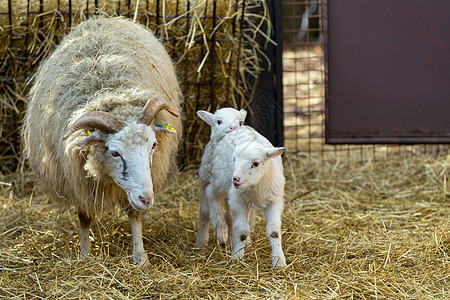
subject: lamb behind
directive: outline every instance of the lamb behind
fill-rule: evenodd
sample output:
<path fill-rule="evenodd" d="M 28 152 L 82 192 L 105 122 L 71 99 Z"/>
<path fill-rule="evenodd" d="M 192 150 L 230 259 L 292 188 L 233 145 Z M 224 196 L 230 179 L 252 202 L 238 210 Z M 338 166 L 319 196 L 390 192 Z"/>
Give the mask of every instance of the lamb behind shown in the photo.
<path fill-rule="evenodd" d="M 287 149 L 283 147 L 276 148 L 265 138 L 248 125 L 227 134 L 221 139 L 215 143 L 214 152 L 205 150 L 200 171 L 200 177 L 202 184 L 199 229 L 195 246 L 200 247 L 207 243 L 209 238 L 208 232 L 210 220 L 211 221 L 220 243 L 226 243 L 229 234 L 233 245 L 232 258 L 241 259 L 244 254 L 244 249 L 249 243 L 254 211 L 257 208 L 264 209 L 267 222 L 266 230 L 272 247 L 272 264 L 274 268 L 280 268 L 286 266 L 286 261 L 281 245 L 281 217 L 284 205 L 284 189 L 285 179 L 280 155 Z M 228 196 L 227 210 L 231 212 L 225 222 L 222 206 L 223 200 Z"/>
<path fill-rule="evenodd" d="M 200 193 L 202 201 L 200 211 L 200 218 L 205 218 L 204 222 L 200 222 L 202 227 L 201 232 L 196 240 L 198 246 L 207 242 L 208 238 L 209 220 L 211 219 L 214 228 L 217 233 L 217 238 L 221 244 L 225 244 L 228 237 L 228 227 L 225 223 L 222 208 L 225 197 L 214 192 L 210 184 L 210 180 L 214 178 L 214 174 L 211 173 L 213 160 L 215 158 L 216 148 L 220 140 L 227 134 L 240 129 L 243 125 L 247 113 L 244 109 L 238 110 L 231 108 L 223 108 L 218 110 L 213 114 L 203 110 L 197 111 L 197 115 L 208 124 L 211 128 L 210 142 L 206 145 L 199 172 L 201 183 L 201 189 Z M 227 210 L 226 219 L 228 224 L 231 224 L 231 216 L 229 210 Z M 209 215 L 210 210 L 215 213 Z"/>
<path fill-rule="evenodd" d="M 226 107 L 218 110 L 213 114 L 209 112 L 202 110 L 197 111 L 197 115 L 211 127 L 211 131 L 210 140 L 214 142 L 219 140 L 226 134 L 240 128 L 243 124 L 245 120 L 247 113 L 245 109 L 238 110 Z"/>
<path fill-rule="evenodd" d="M 80 221 L 80 240 L 81 252 L 85 255 L 89 253 L 89 227 L 93 219 L 105 208 L 119 206 L 125 208 L 129 217 L 133 234 L 133 261 L 148 267 L 148 260 L 143 247 L 141 214 L 154 203 L 154 193 L 160 191 L 171 172 L 175 170 L 175 158 L 182 130 L 180 115 L 181 94 L 171 59 L 162 45 L 148 29 L 127 19 L 98 17 L 90 19 L 74 28 L 62 41 L 47 60 L 40 65 L 30 92 L 30 101 L 26 112 L 22 134 L 26 153 L 32 168 L 37 174 L 49 197 L 66 206 L 72 205 L 77 208 Z M 153 125 L 157 123 L 170 123 L 174 129 Z M 171 133 L 170 140 L 163 133 Z"/>

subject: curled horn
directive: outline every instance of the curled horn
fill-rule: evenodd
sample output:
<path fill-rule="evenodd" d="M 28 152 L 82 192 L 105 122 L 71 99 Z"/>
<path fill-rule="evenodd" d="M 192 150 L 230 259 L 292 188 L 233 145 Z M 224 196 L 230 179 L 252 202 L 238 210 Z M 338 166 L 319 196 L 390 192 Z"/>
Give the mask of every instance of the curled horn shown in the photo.
<path fill-rule="evenodd" d="M 115 116 L 109 113 L 100 111 L 94 112 L 89 112 L 83 115 L 75 121 L 71 127 L 67 131 L 63 138 L 64 141 L 72 134 L 77 131 L 81 129 L 92 128 L 98 129 L 108 133 L 116 133 L 126 126 L 126 124 Z"/>
<path fill-rule="evenodd" d="M 179 118 L 179 114 L 174 111 L 163 101 L 157 98 L 151 98 L 153 99 L 149 99 L 144 107 L 142 112 L 138 120 L 138 122 L 146 125 L 149 126 L 151 125 L 154 118 L 158 112 L 162 110 L 166 110 L 173 115 Z"/>

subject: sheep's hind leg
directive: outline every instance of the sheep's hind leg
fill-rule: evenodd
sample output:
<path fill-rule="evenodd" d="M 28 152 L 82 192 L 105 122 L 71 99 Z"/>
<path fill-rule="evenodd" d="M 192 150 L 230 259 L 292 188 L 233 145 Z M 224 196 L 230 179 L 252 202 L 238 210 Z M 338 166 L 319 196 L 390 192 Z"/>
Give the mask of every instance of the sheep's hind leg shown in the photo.
<path fill-rule="evenodd" d="M 127 212 L 130 222 L 133 240 L 133 262 L 140 267 L 149 268 L 150 266 L 147 255 L 144 249 L 143 244 L 142 228 L 141 215 L 140 213 L 130 208 Z"/>
<path fill-rule="evenodd" d="M 80 243 L 80 249 L 83 256 L 89 256 L 90 254 L 90 242 L 89 238 L 90 230 L 90 225 L 92 221 L 92 218 L 90 217 L 85 213 L 80 210 L 79 210 L 78 214 L 80 225 L 79 233 Z"/>
<path fill-rule="evenodd" d="M 282 268 L 286 266 L 286 260 L 282 249 L 281 230 L 281 217 L 283 210 L 283 201 L 277 201 L 279 202 L 274 201 L 274 202 L 268 205 L 265 210 L 265 215 L 267 223 L 266 228 L 267 235 L 270 241 L 271 246 L 272 250 L 272 264 L 273 268 L 278 269 Z"/>
<path fill-rule="evenodd" d="M 196 242 L 195 246 L 198 248 L 203 246 L 207 244 L 209 239 L 209 224 L 210 226 L 209 209 L 208 200 L 205 194 L 205 188 L 203 185 L 202 188 L 200 192 L 201 199 L 201 203 L 199 215 L 199 229 L 197 235 Z"/>
<path fill-rule="evenodd" d="M 234 241 L 233 240 L 233 217 L 232 212 L 230 208 L 228 203 L 226 203 L 226 206 L 225 219 L 228 229 L 228 242 L 230 247 L 232 247 Z"/>

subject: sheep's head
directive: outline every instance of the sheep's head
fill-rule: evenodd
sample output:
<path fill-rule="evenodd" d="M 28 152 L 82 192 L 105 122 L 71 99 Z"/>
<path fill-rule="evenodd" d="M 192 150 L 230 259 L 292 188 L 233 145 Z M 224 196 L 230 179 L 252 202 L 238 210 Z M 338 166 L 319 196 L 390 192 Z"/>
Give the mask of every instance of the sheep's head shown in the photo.
<path fill-rule="evenodd" d="M 255 185 L 260 181 L 262 176 L 264 176 L 267 165 L 267 161 L 276 157 L 282 154 L 286 151 L 286 147 L 263 147 L 261 144 L 250 141 L 250 142 L 241 144 L 236 147 L 233 155 L 234 159 L 234 168 L 232 182 L 236 189 L 241 189 Z"/>
<path fill-rule="evenodd" d="M 155 99 L 151 99 L 146 104 L 138 120 L 128 123 L 124 122 L 113 115 L 105 112 L 89 112 L 78 118 L 68 130 L 63 139 L 67 139 L 71 134 L 81 129 L 93 131 L 88 136 L 77 142 L 77 145 L 81 147 L 87 147 L 98 144 L 104 145 L 95 151 L 104 151 L 102 158 L 106 173 L 126 192 L 131 206 L 136 210 L 141 211 L 150 207 L 154 201 L 153 186 L 151 174 L 152 162 L 154 153 L 157 147 L 156 133 L 161 132 L 174 134 L 176 131 L 159 126 L 153 125 L 153 120 L 157 113 L 162 110 L 166 110 L 178 118 L 178 114 L 170 109 L 163 101 Z"/>
<path fill-rule="evenodd" d="M 209 112 L 202 110 L 197 111 L 197 115 L 211 127 L 211 138 L 221 138 L 226 134 L 235 130 L 243 126 L 247 113 L 245 109 L 238 110 L 231 108 L 223 108 L 218 110 L 213 114 Z"/>

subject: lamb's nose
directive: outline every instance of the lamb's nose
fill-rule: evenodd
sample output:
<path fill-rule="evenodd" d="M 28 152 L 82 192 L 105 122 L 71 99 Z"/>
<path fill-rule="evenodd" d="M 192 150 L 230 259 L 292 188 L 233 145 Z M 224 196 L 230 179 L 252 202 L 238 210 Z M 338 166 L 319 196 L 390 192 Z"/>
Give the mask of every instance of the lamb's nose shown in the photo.
<path fill-rule="evenodd" d="M 242 179 L 240 177 L 236 176 L 234 176 L 233 179 L 233 183 L 237 183 Z"/>
<path fill-rule="evenodd" d="M 151 197 L 145 198 L 141 196 L 139 196 L 139 200 L 148 208 L 149 207 L 153 204 L 153 198 Z"/>
<path fill-rule="evenodd" d="M 235 130 L 237 128 L 234 126 L 230 126 L 230 128 L 229 126 L 230 130 Z"/>

